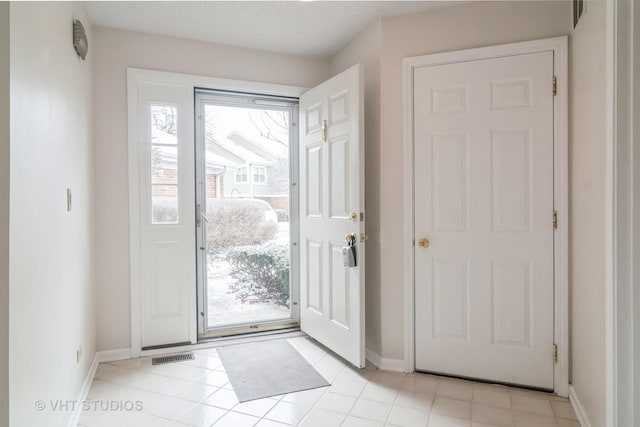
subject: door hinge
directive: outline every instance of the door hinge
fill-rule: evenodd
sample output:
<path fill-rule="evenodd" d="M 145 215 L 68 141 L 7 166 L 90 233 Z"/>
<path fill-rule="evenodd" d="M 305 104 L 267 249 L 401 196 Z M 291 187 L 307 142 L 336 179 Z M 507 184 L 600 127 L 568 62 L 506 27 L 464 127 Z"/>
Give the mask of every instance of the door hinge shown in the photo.
<path fill-rule="evenodd" d="M 557 77 L 554 76 L 553 78 L 552 85 L 553 96 L 556 96 L 557 94 Z"/>
<path fill-rule="evenodd" d="M 558 219 L 557 210 L 556 212 L 554 209 L 552 218 L 553 228 L 556 229 L 558 228 Z"/>
<path fill-rule="evenodd" d="M 553 362 L 556 363 L 558 362 L 558 349 L 556 344 L 553 344 Z"/>

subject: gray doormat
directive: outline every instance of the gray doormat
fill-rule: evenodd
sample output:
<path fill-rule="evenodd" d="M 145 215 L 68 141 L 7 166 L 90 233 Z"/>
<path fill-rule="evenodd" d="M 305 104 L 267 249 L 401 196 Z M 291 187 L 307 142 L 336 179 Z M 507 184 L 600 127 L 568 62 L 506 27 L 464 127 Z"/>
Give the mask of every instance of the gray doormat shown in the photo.
<path fill-rule="evenodd" d="M 284 339 L 278 339 L 261 342 L 257 342 L 218 348 L 218 353 L 239 401 L 243 402 L 278 395 L 322 387 L 331 385 Z"/>

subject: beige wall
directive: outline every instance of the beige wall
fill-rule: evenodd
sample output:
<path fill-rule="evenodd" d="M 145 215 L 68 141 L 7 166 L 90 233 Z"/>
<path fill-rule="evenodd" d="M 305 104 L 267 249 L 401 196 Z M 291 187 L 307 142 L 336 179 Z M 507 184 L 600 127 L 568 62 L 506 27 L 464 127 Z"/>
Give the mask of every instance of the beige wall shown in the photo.
<path fill-rule="evenodd" d="M 175 38 L 101 28 L 95 28 L 93 46 L 94 57 L 93 72 L 95 159 L 95 182 L 94 191 L 97 196 L 95 208 L 98 300 L 98 349 L 103 350 L 130 348 L 130 308 L 128 204 L 127 113 L 126 68 L 133 67 L 198 75 L 308 87 L 312 87 L 329 77 L 329 61 L 229 47 Z"/>
<path fill-rule="evenodd" d="M 570 54 L 570 166 L 571 172 L 570 195 L 570 241 L 572 333 L 572 382 L 579 398 L 586 410 L 592 426 L 605 426 L 605 420 L 605 159 L 605 59 L 606 5 L 605 1 L 588 1 L 587 11 L 572 34 Z"/>
<path fill-rule="evenodd" d="M 368 235 L 368 240 L 366 244 L 366 346 L 379 355 L 381 347 L 381 332 L 380 267 L 380 244 L 379 240 L 380 218 L 380 201 L 379 158 L 380 142 L 380 60 L 381 38 L 381 21 L 377 20 L 331 59 L 331 75 L 335 75 L 355 64 L 361 63 L 364 69 L 365 87 L 365 189 L 366 231 Z"/>
<path fill-rule="evenodd" d="M 9 131 L 9 119 L 10 115 L 9 106 L 9 24 L 9 2 L 0 2 L 0 427 L 9 427 L 9 421 L 9 382 L 8 372 L 9 368 L 9 195 L 10 169 L 9 158 L 10 154 Z"/>
<path fill-rule="evenodd" d="M 88 31 L 88 39 L 92 41 L 91 28 L 82 3 L 26 3 L 12 2 L 10 6 L 10 109 L 10 279 L 10 426 L 66 426 L 71 413 L 67 411 L 35 410 L 34 401 L 76 400 L 95 353 L 95 291 L 93 273 L 92 202 L 91 79 L 91 49 L 86 62 L 77 57 L 71 42 L 73 18 L 81 19 Z M 66 212 L 66 187 L 73 190 L 73 211 Z M 84 349 L 80 363 L 76 363 L 76 350 L 80 345 Z"/>
<path fill-rule="evenodd" d="M 387 19 L 382 21 L 381 98 L 381 135 L 379 180 L 380 184 L 380 215 L 381 303 L 382 319 L 381 328 L 382 344 L 381 355 L 386 358 L 403 359 L 403 323 L 404 319 L 403 264 L 404 254 L 403 193 L 399 190 L 403 188 L 402 105 L 402 58 L 411 56 L 536 39 L 569 34 L 570 28 L 570 2 L 519 2 L 499 2 L 475 3 L 440 9 L 427 13 Z"/>

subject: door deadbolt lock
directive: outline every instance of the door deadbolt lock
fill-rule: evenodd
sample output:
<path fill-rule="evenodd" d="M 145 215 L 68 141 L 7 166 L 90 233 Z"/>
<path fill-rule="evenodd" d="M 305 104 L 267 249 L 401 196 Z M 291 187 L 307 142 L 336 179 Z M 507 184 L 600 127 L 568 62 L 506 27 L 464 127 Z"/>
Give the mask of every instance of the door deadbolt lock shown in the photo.
<path fill-rule="evenodd" d="M 429 247 L 430 245 L 429 239 L 423 238 L 419 240 L 418 245 L 420 248 L 425 249 Z"/>

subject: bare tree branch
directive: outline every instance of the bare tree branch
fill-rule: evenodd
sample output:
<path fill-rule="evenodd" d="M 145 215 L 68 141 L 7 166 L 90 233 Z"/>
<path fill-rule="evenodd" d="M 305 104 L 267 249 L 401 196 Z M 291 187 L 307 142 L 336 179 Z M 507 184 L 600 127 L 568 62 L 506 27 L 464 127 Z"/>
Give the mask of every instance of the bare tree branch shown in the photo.
<path fill-rule="evenodd" d="M 260 134 L 264 138 L 275 142 L 287 147 L 289 146 L 289 141 L 281 139 L 277 134 L 288 134 L 289 129 L 287 117 L 289 115 L 284 111 L 279 111 L 259 110 L 260 116 L 260 124 L 253 116 L 252 111 L 248 111 L 249 119 L 254 127 Z"/>

